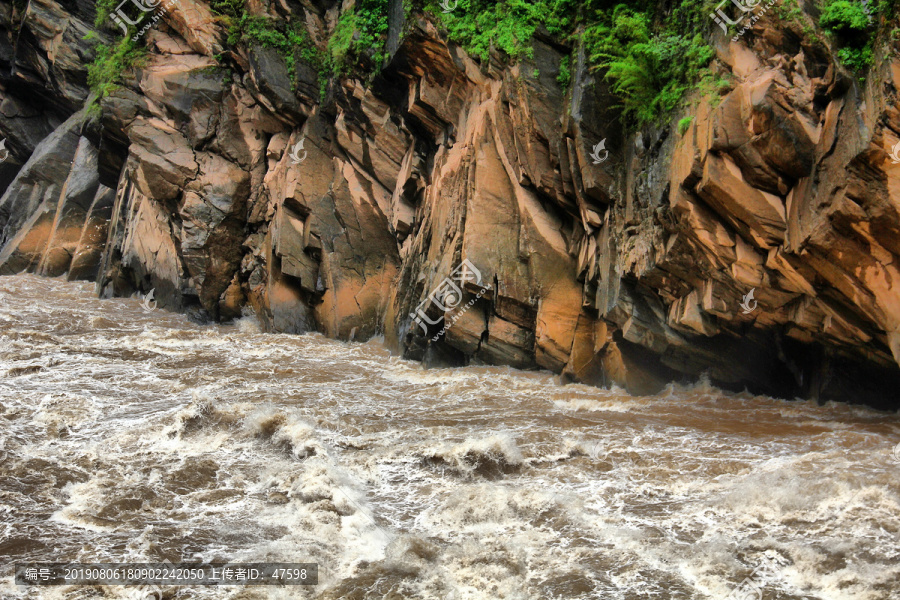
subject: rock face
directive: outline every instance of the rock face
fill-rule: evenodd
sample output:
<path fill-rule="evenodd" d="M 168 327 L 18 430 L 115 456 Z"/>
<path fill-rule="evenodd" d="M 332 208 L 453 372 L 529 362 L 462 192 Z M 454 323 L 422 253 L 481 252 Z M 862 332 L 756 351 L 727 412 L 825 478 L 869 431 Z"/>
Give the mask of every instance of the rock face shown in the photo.
<path fill-rule="evenodd" d="M 314 68 L 299 59 L 290 71 L 276 52 L 260 46 L 228 51 L 228 67 L 221 66 L 226 31 L 204 3 L 184 0 L 147 33 L 149 56 L 132 80 L 88 111 L 85 66 L 97 43 L 83 40 L 94 15 L 47 0 L 31 0 L 25 8 L 0 8 L 0 66 L 5 74 L 0 91 L 0 129 L 13 150 L 0 204 L 0 273 L 25 271 L 94 281 L 104 298 L 154 290 L 161 306 L 227 320 L 252 309 L 269 330 L 363 340 L 380 335 L 395 352 L 433 364 L 485 363 L 549 369 L 569 381 L 622 386 L 635 393 L 654 393 L 670 381 L 692 381 L 704 374 L 719 385 L 783 396 L 856 401 L 894 408 L 900 376 L 900 294 L 894 288 L 900 254 L 900 167 L 888 155 L 900 138 L 898 48 L 880 47 L 865 86 L 838 65 L 829 49 L 768 15 L 739 41 L 716 39 L 718 59 L 730 72 L 731 88 L 713 99 L 696 94 L 678 116 L 694 117 L 682 135 L 673 126 L 626 134 L 618 124 L 615 103 L 575 49 L 570 90 L 556 83 L 566 50 L 535 37 L 533 58 L 512 65 L 497 54 L 481 65 L 448 41 L 426 16 L 393 12 L 390 61 L 370 83 L 346 76 L 321 95 Z M 322 44 L 339 8 L 337 2 L 302 3 L 310 38 Z M 287 4 L 276 5 L 271 16 L 287 16 Z"/>

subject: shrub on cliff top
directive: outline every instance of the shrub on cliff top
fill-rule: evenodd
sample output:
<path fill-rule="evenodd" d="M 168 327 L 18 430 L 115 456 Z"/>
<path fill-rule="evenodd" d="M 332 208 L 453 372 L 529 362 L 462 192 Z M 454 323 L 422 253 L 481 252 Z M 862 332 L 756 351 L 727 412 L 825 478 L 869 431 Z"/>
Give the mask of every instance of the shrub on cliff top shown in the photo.
<path fill-rule="evenodd" d="M 503 0 L 496 2 L 485 0 L 461 0 L 451 13 L 443 13 L 436 0 L 427 0 L 426 6 L 446 28 L 450 39 L 460 44 L 472 55 L 486 62 L 492 49 L 500 50 L 513 59 L 532 57 L 531 39 L 540 27 L 561 41 L 575 44 L 580 30 L 592 69 L 600 72 L 611 82 L 613 91 L 621 98 L 626 118 L 633 124 L 642 125 L 656 120 L 679 103 L 685 92 L 698 81 L 714 54 L 698 32 L 699 27 L 708 25 L 707 0 L 680 2 L 671 10 L 669 4 L 653 0 L 643 0 L 615 5 L 607 0 Z M 560 64 L 559 85 L 567 87 L 571 75 L 569 63 Z M 666 14 L 661 20 L 652 16 Z"/>
<path fill-rule="evenodd" d="M 385 51 L 389 27 L 388 16 L 390 9 L 390 0 L 357 0 L 355 7 L 341 13 L 335 29 L 328 43 L 329 60 L 332 72 L 338 74 L 347 71 L 354 65 L 371 61 L 377 69 L 381 67 L 386 56 Z"/>
<path fill-rule="evenodd" d="M 638 126 L 654 122 L 677 106 L 688 89 L 696 83 L 714 56 L 714 50 L 707 45 L 699 33 L 691 37 L 677 34 L 672 28 L 655 34 L 648 15 L 621 3 L 605 18 L 585 30 L 584 41 L 595 69 L 605 70 L 605 78 L 611 82 L 613 92 L 621 98 L 625 117 Z"/>
<path fill-rule="evenodd" d="M 100 28 L 104 26 L 109 15 L 121 0 L 96 0 L 95 5 L 96 14 L 94 23 L 97 28 Z"/>
<path fill-rule="evenodd" d="M 210 7 L 216 14 L 233 18 L 239 18 L 245 11 L 245 0 L 210 0 Z"/>
<path fill-rule="evenodd" d="M 335 66 L 336 70 L 340 72 L 349 59 L 353 51 L 354 45 L 354 36 L 359 29 L 356 13 L 351 9 L 342 13 L 328 42 L 328 51 L 331 64 Z"/>
<path fill-rule="evenodd" d="M 124 74 L 128 69 L 141 64 L 146 55 L 146 49 L 137 45 L 130 37 L 123 37 L 119 42 L 110 46 L 103 44 L 98 45 L 96 49 L 97 55 L 95 61 L 88 66 L 88 84 L 91 90 L 100 98 L 106 97 L 109 93 L 121 86 L 124 81 Z"/>
<path fill-rule="evenodd" d="M 319 72 L 320 87 L 324 88 L 330 75 L 347 72 L 353 64 L 369 61 L 379 66 L 383 63 L 388 31 L 388 20 L 389 0 L 358 0 L 354 7 L 343 12 L 339 17 L 335 30 L 329 40 L 327 52 L 320 52 L 310 39 L 303 23 L 286 20 L 276 20 L 266 16 L 258 16 L 248 13 L 244 0 L 212 0 L 211 6 L 216 14 L 229 26 L 228 42 L 231 46 L 241 43 L 253 43 L 277 50 L 285 61 L 292 79 L 295 72 L 297 54 Z"/>
<path fill-rule="evenodd" d="M 822 7 L 820 18 L 820 25 L 835 36 L 835 40 L 840 47 L 837 53 L 838 60 L 848 68 L 860 74 L 864 71 L 873 63 L 873 54 L 871 34 L 873 29 L 873 19 L 876 9 L 864 5 L 858 0 L 827 0 Z"/>
<path fill-rule="evenodd" d="M 632 45 L 625 54 L 602 63 L 607 69 L 606 78 L 612 82 L 612 89 L 622 99 L 625 117 L 634 119 L 638 125 L 651 123 L 676 107 L 686 92 L 697 80 L 702 69 L 706 68 L 715 54 L 698 33 L 692 40 L 672 35 L 653 36 L 648 42 Z"/>
<path fill-rule="evenodd" d="M 579 4 L 571 0 L 504 0 L 500 2 L 485 0 L 460 0 L 456 8 L 450 13 L 444 13 L 436 0 L 429 0 L 425 5 L 446 27 L 450 38 L 461 45 L 472 55 L 486 62 L 492 47 L 501 50 L 514 59 L 531 53 L 530 40 L 539 25 L 543 25 L 552 34 L 564 37 L 570 33 Z"/>
<path fill-rule="evenodd" d="M 559 73 L 557 77 L 557 81 L 563 90 L 567 90 L 571 82 L 571 60 L 569 56 L 565 56 L 560 62 Z"/>
<path fill-rule="evenodd" d="M 848 33 L 852 32 L 856 33 L 866 31 L 870 24 L 870 18 L 863 6 L 860 2 L 844 0 L 835 0 L 825 6 L 821 13 L 820 24 L 825 28 L 833 32 Z"/>
<path fill-rule="evenodd" d="M 298 52 L 302 60 L 317 69 L 320 80 L 324 75 L 324 60 L 311 41 L 303 24 L 286 21 L 276 21 L 268 17 L 254 16 L 242 11 L 237 16 L 225 15 L 229 26 L 228 44 L 233 45 L 241 42 L 257 44 L 277 51 L 284 61 L 293 86 L 296 72 L 296 59 Z M 233 10 L 236 0 L 228 0 L 228 4 L 219 8 L 225 10 Z"/>

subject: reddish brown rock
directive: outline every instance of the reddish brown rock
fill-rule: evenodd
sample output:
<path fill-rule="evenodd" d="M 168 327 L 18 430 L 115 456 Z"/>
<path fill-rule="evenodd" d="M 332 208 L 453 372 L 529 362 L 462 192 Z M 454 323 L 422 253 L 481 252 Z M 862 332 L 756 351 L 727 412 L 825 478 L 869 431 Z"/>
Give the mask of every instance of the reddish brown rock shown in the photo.
<path fill-rule="evenodd" d="M 770 17 L 738 42 L 717 39 L 718 69 L 731 71 L 729 87 L 716 101 L 693 95 L 674 118 L 694 117 L 682 136 L 673 124 L 625 133 L 604 82 L 587 67 L 583 48 L 566 49 L 538 35 L 524 59 L 509 62 L 497 52 L 483 65 L 446 40 L 426 16 L 414 14 L 390 43 L 391 60 L 369 81 L 347 74 L 321 91 L 315 69 L 296 56 L 292 70 L 277 51 L 261 46 L 225 49 L 225 27 L 204 1 L 185 0 L 147 35 L 149 56 L 127 85 L 100 101 L 101 117 L 65 119 L 84 101 L 84 67 L 72 59 L 91 50 L 72 37 L 88 27 L 80 14 L 66 24 L 63 5 L 40 0 L 22 23 L 29 33 L 25 55 L 16 56 L 18 90 L 0 89 L 0 132 L 13 138 L 17 173 L 0 201 L 3 230 L 0 270 L 95 279 L 103 296 L 155 291 L 161 306 L 228 320 L 252 308 L 269 331 L 318 332 L 343 340 L 382 336 L 392 351 L 433 364 L 491 363 L 553 370 L 569 381 L 622 386 L 634 393 L 653 393 L 669 382 L 709 377 L 717 385 L 791 397 L 846 399 L 849 389 L 861 400 L 889 404 L 900 377 L 900 297 L 895 291 L 900 253 L 900 168 L 888 156 L 900 139 L 900 64 L 877 45 L 872 83 L 862 86 L 822 46 Z M 321 52 L 341 6 L 307 2 L 271 5 L 271 19 L 296 11 Z M 433 297 L 464 262 L 477 270 L 444 308 Z M 54 97 L 54 110 L 39 112 L 26 100 L 40 92 Z M 565 55 L 571 59 L 572 85 L 564 91 L 557 82 Z M 597 165 L 590 154 L 602 140 L 609 155 Z M 52 84 L 28 77 L 31 72 L 52 73 Z"/>

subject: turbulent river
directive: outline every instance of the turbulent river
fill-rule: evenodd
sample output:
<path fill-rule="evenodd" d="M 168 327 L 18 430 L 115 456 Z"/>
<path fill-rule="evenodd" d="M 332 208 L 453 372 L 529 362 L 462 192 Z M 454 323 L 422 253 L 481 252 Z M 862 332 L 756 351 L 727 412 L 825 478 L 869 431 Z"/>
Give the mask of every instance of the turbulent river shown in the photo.
<path fill-rule="evenodd" d="M 135 598 L 135 588 L 122 586 L 15 586 L 11 565 L 28 562 L 317 562 L 320 583 L 313 587 L 166 587 L 164 598 L 603 599 L 900 599 L 900 416 L 839 403 L 826 405 L 723 392 L 709 385 L 673 386 L 651 399 L 579 385 L 560 385 L 553 374 L 484 366 L 430 370 L 393 356 L 379 342 L 341 343 L 316 335 L 265 335 L 251 316 L 227 325 L 198 325 L 181 314 L 144 310 L 139 299 L 98 300 L 91 285 L 17 275 L 0 281 L 0 598 Z"/>

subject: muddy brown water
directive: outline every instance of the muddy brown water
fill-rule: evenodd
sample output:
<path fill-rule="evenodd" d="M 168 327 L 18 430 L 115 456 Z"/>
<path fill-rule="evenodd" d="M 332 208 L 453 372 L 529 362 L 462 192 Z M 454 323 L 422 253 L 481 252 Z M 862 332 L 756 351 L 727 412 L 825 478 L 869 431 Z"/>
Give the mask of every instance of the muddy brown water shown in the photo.
<path fill-rule="evenodd" d="M 165 595 L 172 598 L 660 599 L 728 598 L 880 600 L 900 598 L 900 452 L 900 417 L 857 406 L 791 401 L 722 392 L 706 384 L 670 388 L 651 399 L 579 385 L 559 385 L 552 374 L 493 367 L 423 370 L 419 364 L 394 357 L 377 341 L 347 344 L 312 335 L 264 335 L 250 316 L 228 325 L 199 325 L 176 313 L 144 311 L 138 299 L 97 300 L 90 285 L 26 276 L 0 279 L 0 599 L 136 598 L 134 587 L 16 587 L 10 566 L 23 562 L 281 561 L 319 563 L 320 585 L 310 588 L 171 587 Z"/>

